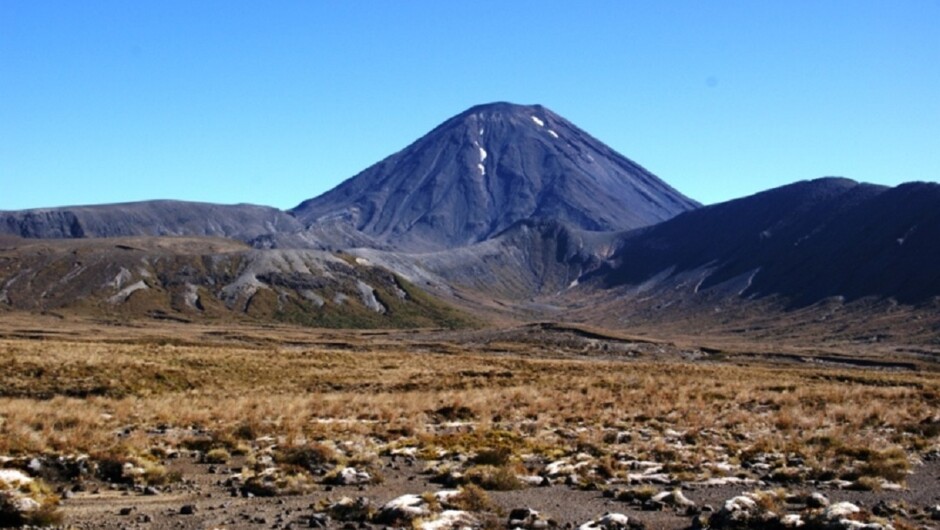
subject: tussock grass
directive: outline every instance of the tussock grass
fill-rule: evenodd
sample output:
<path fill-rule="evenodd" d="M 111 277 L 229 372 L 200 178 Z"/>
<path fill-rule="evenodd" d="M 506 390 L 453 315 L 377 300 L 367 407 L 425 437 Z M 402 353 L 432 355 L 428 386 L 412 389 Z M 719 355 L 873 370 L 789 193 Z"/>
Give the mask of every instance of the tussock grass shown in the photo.
<path fill-rule="evenodd" d="M 0 352 L 0 455 L 67 454 L 81 452 L 143 468 L 154 446 L 184 447 L 194 439 L 203 439 L 207 458 L 224 462 L 224 454 L 244 454 L 264 438 L 280 448 L 275 460 L 302 469 L 358 457 L 381 444 L 417 447 L 420 458 L 435 459 L 441 452 L 467 454 L 477 468 L 471 481 L 490 489 L 516 488 L 522 460 L 534 455 L 546 461 L 584 453 L 600 461 L 592 473 L 606 479 L 626 474 L 610 456 L 617 454 L 669 464 L 666 471 L 694 476 L 724 476 L 714 462 L 738 464 L 761 458 L 781 468 L 798 459 L 800 475 L 781 479 L 876 478 L 902 482 L 910 468 L 910 455 L 939 445 L 936 412 L 940 407 L 940 380 L 933 373 L 899 373 L 825 368 L 671 362 L 542 359 L 536 344 L 515 344 L 520 355 L 479 355 L 474 349 L 451 344 L 443 351 L 415 351 L 390 335 L 336 334 L 330 347 L 278 342 L 274 335 L 242 341 L 234 329 L 224 346 L 204 340 L 206 334 L 157 341 L 140 330 L 141 340 L 109 341 L 2 339 Z M 161 480 L 156 462 L 150 478 L 134 479 L 149 482 Z"/>

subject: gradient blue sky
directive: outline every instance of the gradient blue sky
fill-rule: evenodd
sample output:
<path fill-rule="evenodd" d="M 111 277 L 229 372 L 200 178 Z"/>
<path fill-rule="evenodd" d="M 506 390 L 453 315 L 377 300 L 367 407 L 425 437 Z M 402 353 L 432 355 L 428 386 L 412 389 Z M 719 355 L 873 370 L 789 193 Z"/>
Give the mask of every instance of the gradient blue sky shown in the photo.
<path fill-rule="evenodd" d="M 802 179 L 833 175 L 886 184 L 940 178 L 940 4 L 937 0 L 883 1 L 509 1 L 199 1 L 0 0 L 0 210 L 166 198 L 227 203 L 249 202 L 287 208 L 324 191 L 413 141 L 442 121 L 476 104 L 501 100 L 547 106 L 697 200 L 710 204 Z"/>

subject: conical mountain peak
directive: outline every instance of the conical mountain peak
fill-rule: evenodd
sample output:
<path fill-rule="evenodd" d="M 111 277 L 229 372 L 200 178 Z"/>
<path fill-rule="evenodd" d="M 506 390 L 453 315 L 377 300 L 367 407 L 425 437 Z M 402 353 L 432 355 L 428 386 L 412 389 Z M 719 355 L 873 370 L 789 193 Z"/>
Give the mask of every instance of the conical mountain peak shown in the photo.
<path fill-rule="evenodd" d="M 300 204 L 293 212 L 307 226 L 342 218 L 369 237 L 393 247 L 410 250 L 433 250 L 462 246 L 489 238 L 520 220 L 556 220 L 585 230 L 604 231 L 629 229 L 657 223 L 698 205 L 640 167 L 545 107 L 501 102 L 475 106 L 449 119 L 401 151 L 376 164 L 323 195 Z"/>
<path fill-rule="evenodd" d="M 445 128 L 449 126 L 472 126 L 476 125 L 483 126 L 487 124 L 502 124 L 533 128 L 543 128 L 542 133 L 546 133 L 555 125 L 568 124 L 565 120 L 547 108 L 539 104 L 529 105 L 523 105 L 503 102 L 492 103 L 474 106 L 446 121 L 440 127 Z M 548 125 L 550 129 L 543 129 Z"/>

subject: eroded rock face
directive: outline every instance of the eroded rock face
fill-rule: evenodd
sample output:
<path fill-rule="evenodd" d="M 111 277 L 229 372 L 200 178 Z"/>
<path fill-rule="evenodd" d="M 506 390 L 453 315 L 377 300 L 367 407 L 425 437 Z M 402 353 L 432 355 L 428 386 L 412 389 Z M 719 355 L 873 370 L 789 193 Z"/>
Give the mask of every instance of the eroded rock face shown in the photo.
<path fill-rule="evenodd" d="M 124 238 L 45 241 L 19 240 L 0 249 L 0 306 L 16 310 L 39 311 L 77 310 L 87 314 L 114 314 L 188 320 L 226 315 L 263 320 L 271 319 L 327 327 L 422 327 L 449 310 L 430 296 L 410 296 L 406 290 L 414 287 L 387 269 L 367 262 L 354 261 L 345 255 L 310 249 L 283 249 L 257 250 L 229 240 L 197 238 Z"/>

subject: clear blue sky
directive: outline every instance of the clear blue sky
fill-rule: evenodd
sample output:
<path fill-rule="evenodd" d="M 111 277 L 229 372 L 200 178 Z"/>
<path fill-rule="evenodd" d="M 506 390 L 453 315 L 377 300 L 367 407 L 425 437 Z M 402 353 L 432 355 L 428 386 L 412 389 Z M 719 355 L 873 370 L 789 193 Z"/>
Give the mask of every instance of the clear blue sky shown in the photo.
<path fill-rule="evenodd" d="M 0 210 L 166 198 L 228 203 L 249 202 L 287 208 L 324 191 L 413 141 L 443 120 L 475 104 L 501 100 L 547 106 L 697 200 L 710 204 L 802 179 L 831 175 L 887 184 L 940 178 L 940 4 L 937 0 L 881 1 L 514 1 L 298 1 L 0 0 Z"/>

